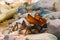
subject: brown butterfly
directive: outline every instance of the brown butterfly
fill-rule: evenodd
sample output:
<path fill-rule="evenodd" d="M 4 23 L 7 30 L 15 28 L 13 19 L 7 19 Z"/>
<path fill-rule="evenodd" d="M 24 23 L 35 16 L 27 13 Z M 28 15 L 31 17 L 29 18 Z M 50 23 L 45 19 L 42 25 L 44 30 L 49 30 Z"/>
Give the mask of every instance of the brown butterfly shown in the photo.
<path fill-rule="evenodd" d="M 26 28 L 26 24 L 25 21 L 23 21 L 20 27 L 20 30 L 24 30 Z"/>
<path fill-rule="evenodd" d="M 16 24 L 12 29 L 12 31 L 17 31 L 18 29 L 18 22 L 16 22 Z"/>

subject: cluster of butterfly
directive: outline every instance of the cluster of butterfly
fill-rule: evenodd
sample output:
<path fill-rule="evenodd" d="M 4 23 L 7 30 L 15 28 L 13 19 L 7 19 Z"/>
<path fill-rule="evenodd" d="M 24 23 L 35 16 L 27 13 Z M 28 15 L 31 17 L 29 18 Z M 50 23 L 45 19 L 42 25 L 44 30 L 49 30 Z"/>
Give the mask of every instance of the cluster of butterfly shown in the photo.
<path fill-rule="evenodd" d="M 29 13 L 28 15 L 25 19 L 31 24 L 33 25 L 26 25 L 25 21 L 23 21 L 21 25 L 23 25 L 19 27 L 21 28 L 18 28 L 18 23 L 16 23 L 16 24 L 12 29 L 12 31 L 15 31 L 19 29 L 19 34 L 22 34 L 20 33 L 25 34 L 34 34 L 41 33 L 41 31 L 42 29 L 47 27 L 46 20 L 47 22 L 47 20 L 41 17 L 36 13 L 33 18 Z"/>

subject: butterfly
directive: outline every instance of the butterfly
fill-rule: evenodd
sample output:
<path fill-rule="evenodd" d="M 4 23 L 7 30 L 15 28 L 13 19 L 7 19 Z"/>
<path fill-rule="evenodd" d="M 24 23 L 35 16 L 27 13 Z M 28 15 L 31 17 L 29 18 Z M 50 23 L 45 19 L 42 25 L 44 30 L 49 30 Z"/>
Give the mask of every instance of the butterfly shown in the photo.
<path fill-rule="evenodd" d="M 41 24 L 45 24 L 47 20 L 44 18 L 43 18 L 37 14 L 35 14 L 34 17 L 37 21 L 38 20 L 39 23 Z"/>
<path fill-rule="evenodd" d="M 43 18 L 37 14 L 33 15 L 35 16 L 33 18 L 29 13 L 28 16 L 26 19 L 29 23 L 34 24 L 36 23 L 45 24 L 47 20 L 44 18 Z"/>
<path fill-rule="evenodd" d="M 38 22 L 33 18 L 35 17 L 32 17 L 29 13 L 28 16 L 27 15 L 26 19 L 30 24 L 34 24 Z"/>

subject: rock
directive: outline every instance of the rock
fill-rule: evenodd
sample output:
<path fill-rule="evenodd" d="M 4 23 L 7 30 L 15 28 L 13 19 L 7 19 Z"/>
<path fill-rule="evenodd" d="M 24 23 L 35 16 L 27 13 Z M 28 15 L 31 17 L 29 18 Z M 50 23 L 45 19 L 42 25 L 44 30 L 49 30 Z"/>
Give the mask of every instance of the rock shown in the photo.
<path fill-rule="evenodd" d="M 52 13 L 47 13 L 46 15 L 42 16 L 47 19 L 60 19 L 60 12 L 50 12 Z"/>
<path fill-rule="evenodd" d="M 18 31 L 15 31 L 11 33 L 8 35 L 12 35 L 17 36 L 18 35 Z"/>
<path fill-rule="evenodd" d="M 31 0 L 31 4 L 34 3 L 38 2 L 40 0 Z"/>
<path fill-rule="evenodd" d="M 21 6 L 18 8 L 18 9 L 17 13 L 21 13 L 22 14 L 27 13 L 26 8 L 25 10 L 25 5 Z"/>
<path fill-rule="evenodd" d="M 5 2 L 4 1 L 0 1 L 1 6 L 2 5 L 5 5 Z"/>
<path fill-rule="evenodd" d="M 49 33 L 42 33 L 44 34 L 40 34 L 28 35 L 26 39 L 27 40 L 57 40 L 57 37 Z"/>
<path fill-rule="evenodd" d="M 4 40 L 9 40 L 9 36 L 7 35 L 5 35 Z"/>
<path fill-rule="evenodd" d="M 12 8 L 12 9 L 8 6 L 4 5 L 6 6 L 2 5 L 4 6 L 0 5 L 0 22 L 1 22 L 12 17 L 15 13 L 16 14 L 17 9 L 16 11 L 17 8 Z"/>
<path fill-rule="evenodd" d="M 33 9 L 42 8 L 43 8 L 47 9 L 52 10 L 54 6 L 55 0 L 49 0 L 51 1 L 47 0 L 39 0 L 39 1 L 31 5 Z"/>
<path fill-rule="evenodd" d="M 55 9 L 56 11 L 60 11 L 60 0 L 55 0 Z"/>
<path fill-rule="evenodd" d="M 12 35 L 5 35 L 4 40 L 15 40 L 15 36 L 11 34 Z"/>
<path fill-rule="evenodd" d="M 9 6 L 13 8 L 23 5 L 24 4 L 20 1 L 16 1 L 18 2 L 9 3 L 11 4 Z M 7 3 L 8 3 L 8 2 L 7 1 Z"/>
<path fill-rule="evenodd" d="M 13 35 L 9 35 L 9 39 L 7 40 L 15 40 L 15 36 Z"/>
<path fill-rule="evenodd" d="M 47 28 L 48 26 L 48 32 L 56 35 L 60 37 L 60 19 L 57 19 L 53 20 L 49 20 L 47 26 L 48 24 Z"/>
<path fill-rule="evenodd" d="M 4 36 L 0 31 L 0 40 L 4 40 Z"/>
<path fill-rule="evenodd" d="M 16 40 L 26 40 L 26 36 L 22 35 L 18 35 L 20 36 L 16 36 Z"/>
<path fill-rule="evenodd" d="M 41 16 L 43 17 L 44 16 L 47 14 L 51 13 L 52 11 L 45 9 L 40 9 L 42 10 L 38 10 L 37 13 Z"/>

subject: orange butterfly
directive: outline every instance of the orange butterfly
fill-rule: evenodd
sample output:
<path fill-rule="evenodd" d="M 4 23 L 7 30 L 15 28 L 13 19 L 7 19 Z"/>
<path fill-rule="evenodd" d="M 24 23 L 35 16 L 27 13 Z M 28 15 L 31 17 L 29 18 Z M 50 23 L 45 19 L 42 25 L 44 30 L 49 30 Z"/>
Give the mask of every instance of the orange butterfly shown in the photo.
<path fill-rule="evenodd" d="M 26 19 L 29 23 L 33 24 L 37 23 L 37 22 L 29 13 L 28 16 Z"/>
<path fill-rule="evenodd" d="M 36 15 L 35 13 L 34 18 L 40 22 L 41 24 L 45 24 L 46 23 L 46 19 L 43 18 L 37 14 Z"/>

